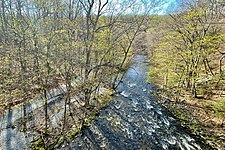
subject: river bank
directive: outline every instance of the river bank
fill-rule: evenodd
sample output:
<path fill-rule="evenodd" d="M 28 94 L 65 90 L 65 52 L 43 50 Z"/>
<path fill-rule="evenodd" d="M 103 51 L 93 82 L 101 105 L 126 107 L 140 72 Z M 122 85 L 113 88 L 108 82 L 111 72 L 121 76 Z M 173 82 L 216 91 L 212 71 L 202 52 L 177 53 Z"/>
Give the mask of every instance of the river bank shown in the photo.
<path fill-rule="evenodd" d="M 99 94 L 97 100 L 92 100 L 92 107 L 85 107 L 82 98 L 83 94 L 78 94 L 71 98 L 70 105 L 66 104 L 67 110 L 69 107 L 69 112 L 67 124 L 66 129 L 62 135 L 62 129 L 63 119 L 65 110 L 65 98 L 64 96 L 67 91 L 64 84 L 59 87 L 49 90 L 47 94 L 48 110 L 48 133 L 46 136 L 44 129 L 45 118 L 44 114 L 45 105 L 43 95 L 39 95 L 34 99 L 27 102 L 26 109 L 27 116 L 28 117 L 24 118 L 23 111 L 23 105 L 17 105 L 6 110 L 0 116 L 0 149 L 13 149 L 17 150 L 24 149 L 42 149 L 48 144 L 48 147 L 44 149 L 54 149 L 61 146 L 65 142 L 69 140 L 79 133 L 84 124 L 88 124 L 95 116 L 100 109 L 106 105 L 111 98 L 112 91 L 108 89 L 104 88 L 99 88 Z M 43 138 L 48 138 L 48 143 L 44 143 Z M 26 126 L 26 129 L 24 129 L 24 122 Z"/>
<path fill-rule="evenodd" d="M 54 141 L 48 140 L 52 143 L 48 149 L 89 149 L 117 149 L 121 150 L 134 149 L 150 149 L 154 150 L 163 149 L 171 149 L 175 150 L 186 149 L 194 149 L 198 150 L 205 149 L 209 149 L 207 145 L 191 134 L 184 128 L 180 125 L 179 121 L 175 118 L 165 109 L 156 102 L 156 98 L 153 94 L 154 90 L 154 85 L 146 83 L 147 78 L 146 73 L 149 67 L 146 56 L 140 55 L 134 57 L 133 62 L 129 69 L 126 72 L 123 80 L 117 89 L 117 93 L 110 97 L 111 94 L 102 95 L 107 105 L 102 105 L 102 108 L 99 108 L 100 111 L 92 112 L 88 109 L 84 109 L 83 104 L 76 100 L 71 99 L 71 106 L 74 115 L 68 127 L 70 130 L 60 136 L 61 126 L 62 122 L 59 120 L 63 115 L 63 102 L 61 96 L 54 103 L 52 102 L 49 108 L 51 123 L 56 127 L 53 128 L 50 136 L 55 137 Z M 28 121 L 30 129 L 28 127 L 28 134 L 20 130 L 21 125 L 20 122 L 11 123 L 7 123 L 7 127 L 1 134 L 2 143 L 1 148 L 12 149 L 29 149 L 28 145 L 33 140 L 33 149 L 43 149 L 44 144 L 42 139 L 43 133 L 35 126 L 40 126 L 43 122 L 42 118 L 43 111 L 40 109 L 36 110 L 34 109 L 30 112 L 36 114 L 34 118 L 30 118 Z M 14 111 L 10 111 L 6 117 L 9 117 L 8 122 L 13 119 Z M 40 132 L 38 136 L 34 136 L 34 132 Z M 40 117 L 36 115 L 40 113 Z M 81 120 L 78 118 L 85 118 Z M 58 143 L 54 143 L 55 140 Z"/>
<path fill-rule="evenodd" d="M 132 64 L 124 76 L 123 80 L 117 89 L 117 94 L 112 96 L 112 101 L 107 106 L 100 110 L 98 117 L 94 120 L 92 120 L 90 125 L 82 129 L 81 134 L 75 136 L 72 140 L 61 148 L 66 150 L 73 149 L 80 150 L 99 149 L 97 150 L 105 149 L 116 150 L 139 149 L 147 149 L 156 150 L 163 149 L 167 150 L 171 149 L 175 150 L 186 149 L 193 149 L 197 150 L 206 149 L 210 149 L 208 146 L 191 134 L 184 128 L 180 124 L 171 114 L 157 103 L 153 94 L 154 86 L 146 82 L 147 77 L 146 74 L 149 68 L 146 56 L 138 55 L 133 60 Z"/>
<path fill-rule="evenodd" d="M 193 134 L 203 139 L 205 143 L 214 149 L 220 150 L 224 150 L 225 148 L 225 127 L 223 123 L 223 119 L 217 115 L 215 111 L 214 106 L 216 102 L 214 101 L 220 101 L 224 98 L 222 97 L 214 97 L 214 99 L 201 99 L 193 98 L 189 96 L 182 97 L 180 100 L 175 100 L 174 97 L 168 96 L 170 94 L 165 94 L 167 93 L 159 90 L 155 94 L 159 103 L 162 105 L 173 114 L 176 118 L 180 120 L 182 126 L 183 126 L 189 130 Z M 171 91 L 170 93 L 171 96 Z"/>

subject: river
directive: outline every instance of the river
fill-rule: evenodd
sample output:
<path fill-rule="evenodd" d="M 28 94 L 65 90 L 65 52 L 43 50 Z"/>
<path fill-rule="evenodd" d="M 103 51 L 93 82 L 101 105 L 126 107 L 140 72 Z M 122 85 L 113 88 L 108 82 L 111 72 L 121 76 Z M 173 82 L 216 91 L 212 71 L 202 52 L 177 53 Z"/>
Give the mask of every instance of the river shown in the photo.
<path fill-rule="evenodd" d="M 99 150 L 103 149 L 112 150 L 137 150 L 141 149 L 148 150 L 161 150 L 165 149 L 174 150 L 195 150 L 206 149 L 204 144 L 198 140 L 182 127 L 176 119 L 162 107 L 157 102 L 152 93 L 154 89 L 153 85 L 146 83 L 146 73 L 149 69 L 148 62 L 146 64 L 147 56 L 138 55 L 133 59 L 133 63 L 126 73 L 123 80 L 117 90 L 117 94 L 114 95 L 110 104 L 102 110 L 100 112 L 99 116 L 92 124 L 92 125 L 82 130 L 82 135 L 76 136 L 68 145 L 64 145 L 62 149 L 90 150 Z"/>

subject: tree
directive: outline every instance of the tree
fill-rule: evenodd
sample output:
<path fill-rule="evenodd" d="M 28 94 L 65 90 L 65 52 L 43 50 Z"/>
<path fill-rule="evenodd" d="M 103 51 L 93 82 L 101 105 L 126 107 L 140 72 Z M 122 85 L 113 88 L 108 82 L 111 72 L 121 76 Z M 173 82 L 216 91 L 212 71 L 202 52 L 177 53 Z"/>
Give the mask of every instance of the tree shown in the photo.
<path fill-rule="evenodd" d="M 81 108 L 84 116 L 100 107 L 96 100 L 103 91 L 99 89 L 115 89 L 118 85 L 117 81 L 121 80 L 120 76 L 125 70 L 132 55 L 132 48 L 136 37 L 148 28 L 150 16 L 149 15 L 150 10 L 156 6 L 156 1 L 144 2 L 146 1 L 121 1 L 118 5 L 116 1 L 100 0 L 96 1 L 92 0 L 22 0 L 12 1 L 1 0 L 0 19 L 0 60 L 1 64 L 0 69 L 1 76 L 0 77 L 1 87 L 0 96 L 2 104 L 0 110 L 9 109 L 18 104 L 23 104 L 23 115 L 25 119 L 23 123 L 24 130 L 31 130 L 38 134 L 41 142 L 46 149 L 58 142 L 60 136 L 66 139 L 71 132 L 71 121 L 76 114 L 75 110 L 77 107 L 70 101 L 75 97 L 81 96 L 78 102 L 84 102 L 86 105 Z M 60 119 L 61 127 L 55 129 L 50 118 L 52 97 L 50 95 L 52 91 L 56 90 L 64 88 L 63 98 L 58 109 L 62 108 L 64 112 Z M 41 109 L 41 113 L 36 113 L 40 110 L 34 110 L 31 114 L 27 108 L 28 104 L 38 102 L 35 98 L 41 95 L 42 99 L 40 100 L 43 105 Z M 35 128 L 30 129 L 28 124 L 29 118 L 38 118 L 39 124 L 35 124 Z M 84 123 L 85 118 L 81 118 L 81 124 Z M 73 123 L 79 124 L 74 121 Z M 33 102 L 29 101 L 33 99 Z"/>
<path fill-rule="evenodd" d="M 174 90 L 176 94 L 181 92 L 181 89 L 188 90 L 193 97 L 197 97 L 197 85 L 201 85 L 198 90 L 201 90 L 201 86 L 203 86 L 203 90 L 207 85 L 208 81 L 207 79 L 204 84 L 202 78 L 210 78 L 214 78 L 216 73 L 213 69 L 210 64 L 210 56 L 217 52 L 220 46 L 223 41 L 223 34 L 219 32 L 219 27 L 213 23 L 220 19 L 220 15 L 213 2 L 207 1 L 199 1 L 195 3 L 188 3 L 187 7 L 180 12 L 176 14 L 170 15 L 172 20 L 171 31 L 169 35 L 165 37 L 165 40 L 158 49 L 159 51 L 152 60 L 156 60 L 156 65 L 159 70 L 155 70 L 156 75 L 157 72 L 164 73 L 163 76 L 165 80 L 164 84 L 166 88 Z M 154 72 L 149 74 L 154 77 Z M 166 54 L 162 54 L 163 51 Z"/>

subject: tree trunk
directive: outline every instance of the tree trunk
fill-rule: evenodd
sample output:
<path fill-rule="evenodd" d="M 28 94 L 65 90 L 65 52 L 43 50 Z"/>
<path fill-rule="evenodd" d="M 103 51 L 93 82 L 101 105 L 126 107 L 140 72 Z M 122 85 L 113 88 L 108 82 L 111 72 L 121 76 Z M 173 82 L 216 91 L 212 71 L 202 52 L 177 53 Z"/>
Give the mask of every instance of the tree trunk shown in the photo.
<path fill-rule="evenodd" d="M 44 89 L 44 97 L 45 101 L 44 99 L 45 105 L 44 103 L 45 109 L 44 107 L 45 113 L 45 133 L 47 136 L 48 128 L 48 102 L 47 91 L 48 90 Z"/>

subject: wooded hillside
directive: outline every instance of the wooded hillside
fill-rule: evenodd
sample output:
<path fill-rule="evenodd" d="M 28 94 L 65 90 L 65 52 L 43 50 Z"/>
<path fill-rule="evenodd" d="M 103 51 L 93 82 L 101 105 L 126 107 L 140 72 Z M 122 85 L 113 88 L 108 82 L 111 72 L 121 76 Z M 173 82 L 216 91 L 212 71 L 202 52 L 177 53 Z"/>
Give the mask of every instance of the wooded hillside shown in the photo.
<path fill-rule="evenodd" d="M 177 12 L 170 15 L 158 17 L 149 32 L 148 36 L 150 40 L 156 41 L 156 44 L 149 45 L 153 48 L 149 50 L 151 66 L 149 73 L 149 81 L 156 84 L 158 87 L 158 95 L 163 95 L 163 102 L 171 106 L 167 106 L 185 123 L 196 133 L 202 136 L 211 144 L 220 149 L 224 149 L 223 139 L 224 139 L 225 95 L 225 91 L 224 87 L 225 83 L 225 59 L 225 48 L 224 50 L 225 43 L 224 39 L 225 35 L 225 10 L 224 12 L 225 4 L 223 1 L 213 1 L 209 0 L 205 1 L 199 1 L 192 2 L 184 1 L 177 10 Z"/>

